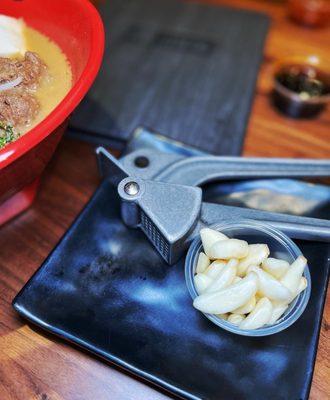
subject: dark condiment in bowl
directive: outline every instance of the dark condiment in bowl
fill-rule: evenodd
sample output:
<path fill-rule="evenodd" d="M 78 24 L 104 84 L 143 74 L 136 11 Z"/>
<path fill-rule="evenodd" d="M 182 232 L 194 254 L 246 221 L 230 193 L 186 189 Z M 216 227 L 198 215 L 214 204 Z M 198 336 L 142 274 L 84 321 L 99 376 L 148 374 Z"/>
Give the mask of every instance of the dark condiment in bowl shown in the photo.
<path fill-rule="evenodd" d="M 291 65 L 282 67 L 276 75 L 276 80 L 288 89 L 301 95 L 308 98 L 325 95 L 330 93 L 330 80 L 329 76 L 325 73 L 319 70 L 312 66 L 306 65 Z"/>
<path fill-rule="evenodd" d="M 275 75 L 275 87 L 273 95 L 273 99 L 276 106 L 284 113 L 292 117 L 299 118 L 304 117 L 306 118 L 315 116 L 324 108 L 330 96 L 330 74 L 323 71 L 312 65 L 304 64 L 288 64 L 279 68 Z"/>

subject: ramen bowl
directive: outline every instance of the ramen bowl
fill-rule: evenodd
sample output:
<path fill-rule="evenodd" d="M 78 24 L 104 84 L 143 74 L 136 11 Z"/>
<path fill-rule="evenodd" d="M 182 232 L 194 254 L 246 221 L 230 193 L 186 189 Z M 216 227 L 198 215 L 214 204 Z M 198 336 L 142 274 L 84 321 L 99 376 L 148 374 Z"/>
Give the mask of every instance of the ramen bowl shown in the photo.
<path fill-rule="evenodd" d="M 41 7 L 40 0 L 0 0 L 0 13 L 17 18 L 23 18 L 28 25 L 47 36 L 58 45 L 66 56 L 71 66 L 73 80 L 71 89 L 65 97 L 45 119 L 32 129 L 17 140 L 0 150 L 0 225 L 4 223 L 31 205 L 37 190 L 39 178 L 55 150 L 66 128 L 69 116 L 83 98 L 95 79 L 101 64 L 104 47 L 104 31 L 102 21 L 96 9 L 88 0 L 43 0 Z"/>

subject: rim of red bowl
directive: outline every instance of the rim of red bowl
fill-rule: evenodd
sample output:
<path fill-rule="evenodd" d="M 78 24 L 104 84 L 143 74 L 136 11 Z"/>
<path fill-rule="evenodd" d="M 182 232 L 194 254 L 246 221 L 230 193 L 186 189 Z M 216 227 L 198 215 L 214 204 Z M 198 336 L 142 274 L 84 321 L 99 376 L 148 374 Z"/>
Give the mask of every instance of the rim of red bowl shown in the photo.
<path fill-rule="evenodd" d="M 89 0 L 81 0 L 85 5 L 88 10 L 92 26 L 92 49 L 85 67 L 80 77 L 65 97 L 47 117 L 36 126 L 14 142 L 6 146 L 0 150 L 0 170 L 4 168 L 11 163 L 20 157 L 39 143 L 54 131 L 57 127 L 61 125 L 83 98 L 93 82 L 99 70 L 102 61 L 104 49 L 105 37 L 103 22 L 96 8 L 91 4 Z"/>

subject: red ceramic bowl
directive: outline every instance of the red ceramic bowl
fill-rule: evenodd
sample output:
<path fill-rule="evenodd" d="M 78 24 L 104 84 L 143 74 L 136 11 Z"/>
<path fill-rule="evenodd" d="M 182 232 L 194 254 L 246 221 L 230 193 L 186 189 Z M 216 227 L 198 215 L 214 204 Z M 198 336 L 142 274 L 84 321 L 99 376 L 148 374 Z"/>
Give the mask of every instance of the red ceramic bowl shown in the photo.
<path fill-rule="evenodd" d="M 100 16 L 92 4 L 87 0 L 0 0 L 0 14 L 23 18 L 27 24 L 45 34 L 59 45 L 67 57 L 71 65 L 73 76 L 73 86 L 61 103 L 38 125 L 15 142 L 0 150 L 0 225 L 29 206 L 33 200 L 36 192 L 38 178 L 49 161 L 65 130 L 69 116 L 83 98 L 93 82 L 101 65 L 104 46 L 104 30 Z"/>

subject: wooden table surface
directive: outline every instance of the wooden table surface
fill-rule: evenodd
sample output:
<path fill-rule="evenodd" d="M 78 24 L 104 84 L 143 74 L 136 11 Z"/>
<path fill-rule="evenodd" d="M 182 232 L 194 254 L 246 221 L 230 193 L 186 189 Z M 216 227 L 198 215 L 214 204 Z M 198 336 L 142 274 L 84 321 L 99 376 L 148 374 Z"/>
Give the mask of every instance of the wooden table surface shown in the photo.
<path fill-rule="evenodd" d="M 99 183 L 93 147 L 64 138 L 43 178 L 39 195 L 33 207 L 25 213 L 0 229 L 0 399 L 85 400 L 121 399 L 148 400 L 164 399 L 169 397 L 117 369 L 72 346 L 29 325 L 15 314 L 11 306 L 12 299 L 43 261 L 70 225 L 77 214 L 84 206 Z M 330 109 L 323 113 L 317 120 L 305 121 L 295 121 L 278 114 L 269 104 L 270 77 L 272 66 L 277 59 L 294 54 L 315 54 L 330 58 L 330 29 L 311 30 L 294 25 L 286 17 L 285 3 L 278 1 L 255 1 L 249 0 L 217 1 L 212 3 L 224 3 L 269 13 L 273 20 L 265 51 L 265 58 L 260 72 L 255 99 L 244 148 L 244 155 L 328 158 L 330 154 Z M 330 304 L 328 295 L 322 326 L 311 394 L 310 398 L 314 400 L 330 399 L 329 342 Z"/>

